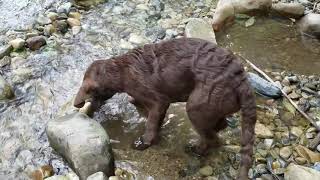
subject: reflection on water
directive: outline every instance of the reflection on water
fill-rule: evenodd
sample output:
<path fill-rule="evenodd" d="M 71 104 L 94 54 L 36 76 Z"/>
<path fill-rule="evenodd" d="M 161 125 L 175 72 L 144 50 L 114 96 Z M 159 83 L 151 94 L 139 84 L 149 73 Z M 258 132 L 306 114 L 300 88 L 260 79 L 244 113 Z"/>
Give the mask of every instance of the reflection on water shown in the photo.
<path fill-rule="evenodd" d="M 229 48 L 234 51 L 241 54 L 256 64 L 263 68 L 267 68 L 281 70 L 289 70 L 296 73 L 305 74 L 319 74 L 320 64 L 320 41 L 306 37 L 301 37 L 298 31 L 291 21 L 282 19 L 260 18 L 256 18 L 256 22 L 253 26 L 246 28 L 241 21 L 238 20 L 234 25 L 217 34 L 217 40 L 220 45 Z"/>

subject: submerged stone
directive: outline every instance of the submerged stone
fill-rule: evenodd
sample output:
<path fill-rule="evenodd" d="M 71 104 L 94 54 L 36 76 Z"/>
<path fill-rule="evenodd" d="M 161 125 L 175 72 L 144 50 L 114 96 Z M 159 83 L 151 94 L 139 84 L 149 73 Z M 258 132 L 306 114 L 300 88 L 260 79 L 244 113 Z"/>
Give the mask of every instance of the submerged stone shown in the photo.
<path fill-rule="evenodd" d="M 0 78 L 0 100 L 10 99 L 14 97 L 14 95 L 13 91 L 11 87 L 5 80 L 1 75 Z"/>

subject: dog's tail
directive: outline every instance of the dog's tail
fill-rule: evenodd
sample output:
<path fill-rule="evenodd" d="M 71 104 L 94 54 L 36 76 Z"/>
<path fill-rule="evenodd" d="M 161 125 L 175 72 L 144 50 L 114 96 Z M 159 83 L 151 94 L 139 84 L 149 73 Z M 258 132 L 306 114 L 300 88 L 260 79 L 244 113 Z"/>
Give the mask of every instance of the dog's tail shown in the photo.
<path fill-rule="evenodd" d="M 256 112 L 256 105 L 255 96 L 253 91 L 247 79 L 245 78 L 242 82 L 238 90 L 238 92 L 241 108 L 242 121 L 241 124 L 242 129 L 241 138 L 241 152 L 240 150 L 241 155 L 239 178 L 240 180 L 249 178 L 248 177 L 248 171 L 252 164 L 253 149 L 255 136 L 255 125 L 257 117 Z"/>

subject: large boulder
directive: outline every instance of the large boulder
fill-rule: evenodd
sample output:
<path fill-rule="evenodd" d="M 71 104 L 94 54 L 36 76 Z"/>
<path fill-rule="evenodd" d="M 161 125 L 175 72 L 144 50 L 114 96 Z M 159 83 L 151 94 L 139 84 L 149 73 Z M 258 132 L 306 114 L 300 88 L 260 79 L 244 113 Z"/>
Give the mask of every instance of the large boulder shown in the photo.
<path fill-rule="evenodd" d="M 79 175 L 80 179 L 84 180 L 90 175 L 100 171 L 105 173 L 108 177 L 114 174 L 114 160 L 110 142 L 109 138 L 103 127 L 97 122 L 90 118 L 85 114 L 76 112 L 69 115 L 64 116 L 55 120 L 50 121 L 47 126 L 47 133 L 49 141 L 51 146 L 66 159 L 75 172 Z"/>
<path fill-rule="evenodd" d="M 0 100 L 4 100 L 13 98 L 14 96 L 13 90 L 12 89 L 10 85 L 6 82 L 4 78 L 0 75 Z"/>
<path fill-rule="evenodd" d="M 275 14 L 283 16 L 290 18 L 298 18 L 304 15 L 304 12 L 305 8 L 302 4 L 298 3 L 284 3 L 280 2 L 278 3 L 274 3 L 272 6 L 272 12 Z"/>
<path fill-rule="evenodd" d="M 291 163 L 286 169 L 285 173 L 284 174 L 284 179 L 287 180 L 315 180 L 320 179 L 320 172 L 316 170 L 306 167 L 298 165 Z"/>
<path fill-rule="evenodd" d="M 271 8 L 272 4 L 272 0 L 219 0 L 218 5 L 217 3 L 217 8 L 213 17 L 212 24 L 212 26 L 215 31 L 219 31 L 224 25 L 229 23 L 230 21 L 231 23 L 234 18 L 235 14 L 246 14 L 251 15 L 267 13 Z"/>
<path fill-rule="evenodd" d="M 197 38 L 203 39 L 214 43 L 217 44 L 214 31 L 212 29 L 209 23 L 202 19 L 198 18 L 192 18 L 188 23 L 186 26 L 185 31 L 185 35 L 186 37 Z"/>
<path fill-rule="evenodd" d="M 87 7 L 94 6 L 104 2 L 107 2 L 107 0 L 75 0 L 76 4 Z"/>
<path fill-rule="evenodd" d="M 319 39 L 320 39 L 320 14 L 311 13 L 306 15 L 299 20 L 298 25 L 299 30 L 302 34 L 306 34 L 310 36 L 313 36 Z"/>

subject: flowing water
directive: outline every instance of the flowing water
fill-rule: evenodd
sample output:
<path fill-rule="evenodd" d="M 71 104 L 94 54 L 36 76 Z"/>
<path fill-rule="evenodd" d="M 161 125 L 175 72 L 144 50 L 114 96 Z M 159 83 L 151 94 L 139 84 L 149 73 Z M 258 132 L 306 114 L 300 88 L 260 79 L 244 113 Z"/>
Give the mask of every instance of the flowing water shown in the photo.
<path fill-rule="evenodd" d="M 48 44 L 43 50 L 30 53 L 24 62 L 15 70 L 9 67 L 2 68 L 0 72 L 14 86 L 16 99 L 0 103 L 0 179 L 27 179 L 27 175 L 31 169 L 47 164 L 53 165 L 59 174 L 65 173 L 68 169 L 62 159 L 53 152 L 49 145 L 45 132 L 46 122 L 69 110 L 70 102 L 78 89 L 84 72 L 87 66 L 96 59 L 107 58 L 126 52 L 127 51 L 119 48 L 119 42 L 123 39 L 127 40 L 131 32 L 140 33 L 154 30 L 157 25 L 156 20 L 145 11 L 135 11 L 133 1 L 113 0 L 99 6 L 84 13 L 81 21 L 83 29 L 79 35 L 53 36 L 48 40 Z M 175 179 L 183 177 L 197 179 L 202 178 L 196 173 L 199 167 L 209 164 L 215 168 L 214 173 L 223 176 L 230 168 L 230 160 L 237 161 L 238 157 L 219 151 L 214 151 L 208 158 L 200 159 L 187 155 L 184 151 L 184 145 L 195 140 L 197 136 L 187 119 L 183 103 L 173 104 L 169 110 L 161 132 L 161 140 L 159 144 L 142 152 L 132 150 L 129 145 L 136 137 L 142 134 L 145 119 L 141 117 L 133 106 L 129 104 L 125 95 L 118 95 L 107 102 L 100 112 L 96 114 L 94 118 L 103 124 L 111 137 L 117 161 L 117 165 L 135 174 L 136 179 Z M 242 54 L 264 68 L 288 70 L 305 74 L 317 74 L 320 67 L 319 58 L 319 52 L 313 51 L 315 47 L 310 43 L 306 46 L 290 23 L 276 20 L 260 19 L 254 26 L 246 28 L 238 24 L 218 34 L 218 43 Z M 20 29 L 33 22 L 39 12 L 44 12 L 44 8 L 55 6 L 51 1 L 38 1 L 16 0 L 12 1 L 0 0 L 0 16 L 1 32 L 8 30 Z M 228 128 L 222 137 L 233 137 L 227 140 L 229 144 L 239 144 L 239 129 Z M 172 1 L 166 4 L 165 12 L 173 6 L 175 14 L 184 13 L 188 6 L 184 7 L 180 6 L 180 1 Z M 22 83 L 14 80 L 17 75 L 17 71 L 27 70 L 33 72 L 21 77 Z M 5 43 L 7 35 L 2 34 L 1 42 Z M 126 8 L 121 10 L 121 6 Z M 116 12 L 116 8 L 120 13 Z"/>

